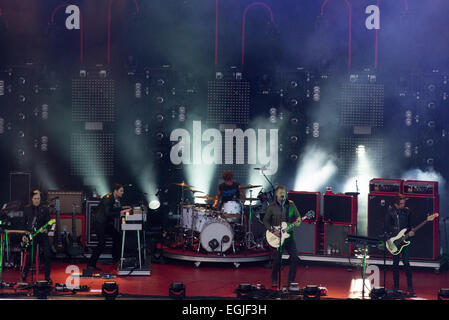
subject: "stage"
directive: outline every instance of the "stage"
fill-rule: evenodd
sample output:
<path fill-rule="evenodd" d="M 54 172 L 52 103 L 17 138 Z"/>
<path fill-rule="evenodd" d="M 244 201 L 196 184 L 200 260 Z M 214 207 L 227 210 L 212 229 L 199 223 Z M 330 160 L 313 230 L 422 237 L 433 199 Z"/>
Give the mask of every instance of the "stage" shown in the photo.
<path fill-rule="evenodd" d="M 189 261 L 166 259 L 164 264 L 151 263 L 151 276 L 117 276 L 117 269 L 110 265 L 98 263 L 102 273 L 116 275 L 111 278 L 80 278 L 80 286 L 87 285 L 90 291 L 73 294 L 69 292 L 60 293 L 53 290 L 47 299 L 103 299 L 101 292 L 102 286 L 105 281 L 115 281 L 119 288 L 119 295 L 116 299 L 169 299 L 169 285 L 174 282 L 182 282 L 185 286 L 185 299 L 210 300 L 237 299 L 235 289 L 241 284 L 263 285 L 269 290 L 271 285 L 271 269 L 266 268 L 266 262 L 253 262 L 243 263 L 237 268 L 227 263 L 203 263 L 200 267 L 196 267 Z M 326 263 L 301 260 L 296 278 L 300 288 L 310 284 L 327 288 L 327 294 L 320 299 L 361 299 L 361 266 L 337 266 Z M 408 299 L 429 300 L 436 300 L 439 289 L 447 286 L 449 279 L 447 271 L 438 274 L 428 269 L 414 267 L 413 275 L 416 297 Z M 54 286 L 59 283 L 64 285 L 68 278 L 66 270 L 70 263 L 56 262 L 52 265 L 51 278 Z M 32 290 L 15 290 L 3 288 L 0 292 L 1 299 L 16 298 L 32 298 Z M 20 271 L 7 269 L 3 272 L 3 283 L 9 283 L 20 282 Z M 286 282 L 289 266 L 285 266 L 282 271 L 282 286 L 287 286 Z M 386 288 L 391 290 L 393 285 L 391 270 L 387 274 Z M 405 275 L 401 270 L 401 289 L 406 290 Z M 74 264 L 81 270 L 86 267 L 86 263 Z M 383 273 L 381 268 L 380 284 L 383 285 Z M 369 299 L 369 291 L 365 290 L 365 298 Z M 289 296 L 284 299 L 302 299 Z M 31 273 L 29 273 L 27 281 L 31 281 Z"/>

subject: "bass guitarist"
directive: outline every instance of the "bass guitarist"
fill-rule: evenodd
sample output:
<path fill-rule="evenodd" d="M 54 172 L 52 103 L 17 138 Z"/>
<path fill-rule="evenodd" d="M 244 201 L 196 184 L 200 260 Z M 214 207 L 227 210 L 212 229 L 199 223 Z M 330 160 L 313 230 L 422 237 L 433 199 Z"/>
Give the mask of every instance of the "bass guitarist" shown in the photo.
<path fill-rule="evenodd" d="M 275 228 L 280 226 L 282 222 L 301 224 L 301 217 L 295 205 L 292 201 L 286 199 L 286 186 L 278 186 L 275 191 L 276 197 L 275 201 L 268 206 L 264 217 L 263 222 L 267 230 L 274 233 L 278 238 L 280 235 L 280 231 Z M 298 262 L 296 245 L 293 235 L 285 240 L 284 244 L 273 255 L 272 272 L 271 276 L 272 282 L 272 287 L 276 287 L 278 285 L 277 281 L 281 266 L 281 258 L 284 247 L 290 256 L 289 263 L 290 267 L 289 268 L 288 280 L 289 288 L 294 281 L 296 276 Z"/>
<path fill-rule="evenodd" d="M 408 207 L 405 206 L 406 198 L 401 195 L 396 200 L 393 206 L 388 206 L 387 213 L 385 219 L 385 231 L 389 238 L 398 234 L 401 230 L 406 228 L 410 237 L 414 237 L 414 232 L 411 223 L 411 213 Z M 407 280 L 407 296 L 411 297 L 415 296 L 412 281 L 412 273 L 409 261 L 409 246 L 405 246 L 400 255 L 393 255 L 393 269 L 394 291 L 399 291 L 399 264 L 401 254 L 403 262 Z"/>
<path fill-rule="evenodd" d="M 34 190 L 31 195 L 31 199 L 32 203 L 24 207 L 24 220 L 23 229 L 31 233 L 45 225 L 50 221 L 50 214 L 48 208 L 41 205 L 41 192 L 38 190 Z M 52 282 L 50 278 L 51 266 L 51 255 L 50 244 L 48 234 L 48 229 L 44 229 L 41 233 L 37 234 L 31 241 L 34 241 L 34 249 L 38 243 L 43 252 L 43 256 L 45 280 L 46 280 L 51 284 Z M 31 264 L 31 255 L 30 251 L 25 261 L 21 277 L 22 281 L 25 281 Z M 28 241 L 25 235 L 23 241 Z M 39 252 L 34 252 L 35 256 Z"/>

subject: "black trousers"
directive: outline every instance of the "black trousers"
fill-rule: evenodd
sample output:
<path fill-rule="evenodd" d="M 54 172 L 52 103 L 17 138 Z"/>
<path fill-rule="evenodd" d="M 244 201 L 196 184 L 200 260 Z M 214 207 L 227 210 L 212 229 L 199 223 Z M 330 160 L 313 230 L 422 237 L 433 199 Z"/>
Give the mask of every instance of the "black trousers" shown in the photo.
<path fill-rule="evenodd" d="M 289 253 L 289 265 L 288 282 L 289 284 L 296 281 L 295 280 L 298 265 L 298 261 L 296 245 L 295 241 L 291 237 L 284 241 L 282 248 L 282 253 L 278 250 L 273 254 L 272 258 L 273 260 L 271 277 L 273 282 L 278 280 L 278 276 L 281 260 L 279 255 L 285 252 Z"/>
<path fill-rule="evenodd" d="M 44 263 L 44 269 L 45 279 L 50 279 L 51 265 L 51 251 L 50 246 L 49 239 L 47 234 L 38 234 L 34 239 L 34 260 L 36 254 L 40 253 L 36 251 L 38 243 L 41 251 L 43 251 L 42 260 Z M 27 274 L 31 265 L 35 261 L 31 261 L 31 248 L 30 246 L 23 270 L 25 278 Z"/>
<path fill-rule="evenodd" d="M 93 226 L 98 238 L 99 243 L 94 250 L 92 255 L 88 263 L 88 266 L 95 266 L 102 252 L 104 251 L 106 243 L 106 234 L 111 235 L 113 243 L 112 252 L 113 261 L 115 262 L 119 261 L 120 257 L 120 250 L 121 238 L 120 233 L 114 226 L 112 221 L 107 221 L 104 223 L 94 222 Z"/>
<path fill-rule="evenodd" d="M 412 277 L 412 273 L 411 268 L 409 261 L 409 248 L 408 246 L 404 248 L 403 249 L 400 255 L 397 255 L 393 256 L 393 271 L 394 289 L 398 290 L 399 288 L 399 264 L 401 257 L 399 256 L 402 256 L 402 260 L 404 265 L 404 267 L 406 274 L 408 290 L 413 291 Z"/>

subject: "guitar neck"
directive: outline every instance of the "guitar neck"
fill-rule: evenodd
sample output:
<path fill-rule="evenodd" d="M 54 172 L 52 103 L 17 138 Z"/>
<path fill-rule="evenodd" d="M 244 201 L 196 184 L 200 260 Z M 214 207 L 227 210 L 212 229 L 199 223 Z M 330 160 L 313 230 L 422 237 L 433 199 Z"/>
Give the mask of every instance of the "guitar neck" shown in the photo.
<path fill-rule="evenodd" d="M 419 225 L 414 228 L 413 229 L 414 233 L 415 232 L 421 228 L 422 227 L 428 222 L 427 219 L 425 220 L 419 224 Z M 408 234 L 407 235 L 408 237 Z"/>

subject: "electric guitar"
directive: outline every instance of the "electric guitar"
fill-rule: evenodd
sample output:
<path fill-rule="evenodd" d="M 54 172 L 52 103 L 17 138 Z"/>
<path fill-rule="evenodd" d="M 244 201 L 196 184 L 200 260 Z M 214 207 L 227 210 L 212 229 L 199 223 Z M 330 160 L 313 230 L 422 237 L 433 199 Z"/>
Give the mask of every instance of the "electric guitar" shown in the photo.
<path fill-rule="evenodd" d="M 406 234 L 407 229 L 405 228 L 399 232 L 396 236 L 392 237 L 386 241 L 386 247 L 389 252 L 393 255 L 399 255 L 403 249 L 404 247 L 409 246 L 411 242 L 406 240 L 410 237 L 410 232 Z M 435 218 L 439 216 L 438 212 L 433 214 L 427 217 L 427 219 L 420 224 L 411 231 L 415 232 L 428 222 L 432 222 Z"/>
<path fill-rule="evenodd" d="M 60 220 L 61 222 L 60 213 L 60 200 L 61 199 L 57 198 L 55 203 L 56 213 L 56 228 L 54 233 L 52 246 L 51 249 L 54 254 L 61 253 L 65 252 L 66 250 L 64 242 L 62 238 L 61 231 Z"/>
<path fill-rule="evenodd" d="M 41 233 L 49 226 L 51 226 L 56 223 L 56 219 L 52 219 L 49 221 L 44 225 L 36 231 L 28 233 L 22 237 L 21 247 L 25 250 L 28 248 L 35 236 Z"/>
<path fill-rule="evenodd" d="M 67 254 L 71 257 L 76 257 L 82 254 L 83 252 L 83 248 L 81 244 L 81 236 L 77 236 L 76 227 L 76 207 L 73 203 L 72 208 L 72 234 L 68 234 L 66 239 L 67 243 L 66 242 Z"/>
<path fill-rule="evenodd" d="M 290 237 L 290 233 L 289 232 L 302 221 L 310 219 L 314 217 L 315 216 L 315 212 L 311 210 L 310 210 L 301 218 L 294 222 L 290 224 L 286 223 L 287 222 L 282 222 L 281 226 L 279 226 L 275 227 L 275 231 L 279 230 L 280 231 L 281 239 L 272 232 L 271 233 L 268 229 L 266 232 L 266 238 L 269 245 L 274 248 L 279 248 L 280 244 L 282 246 L 285 240 Z"/>

